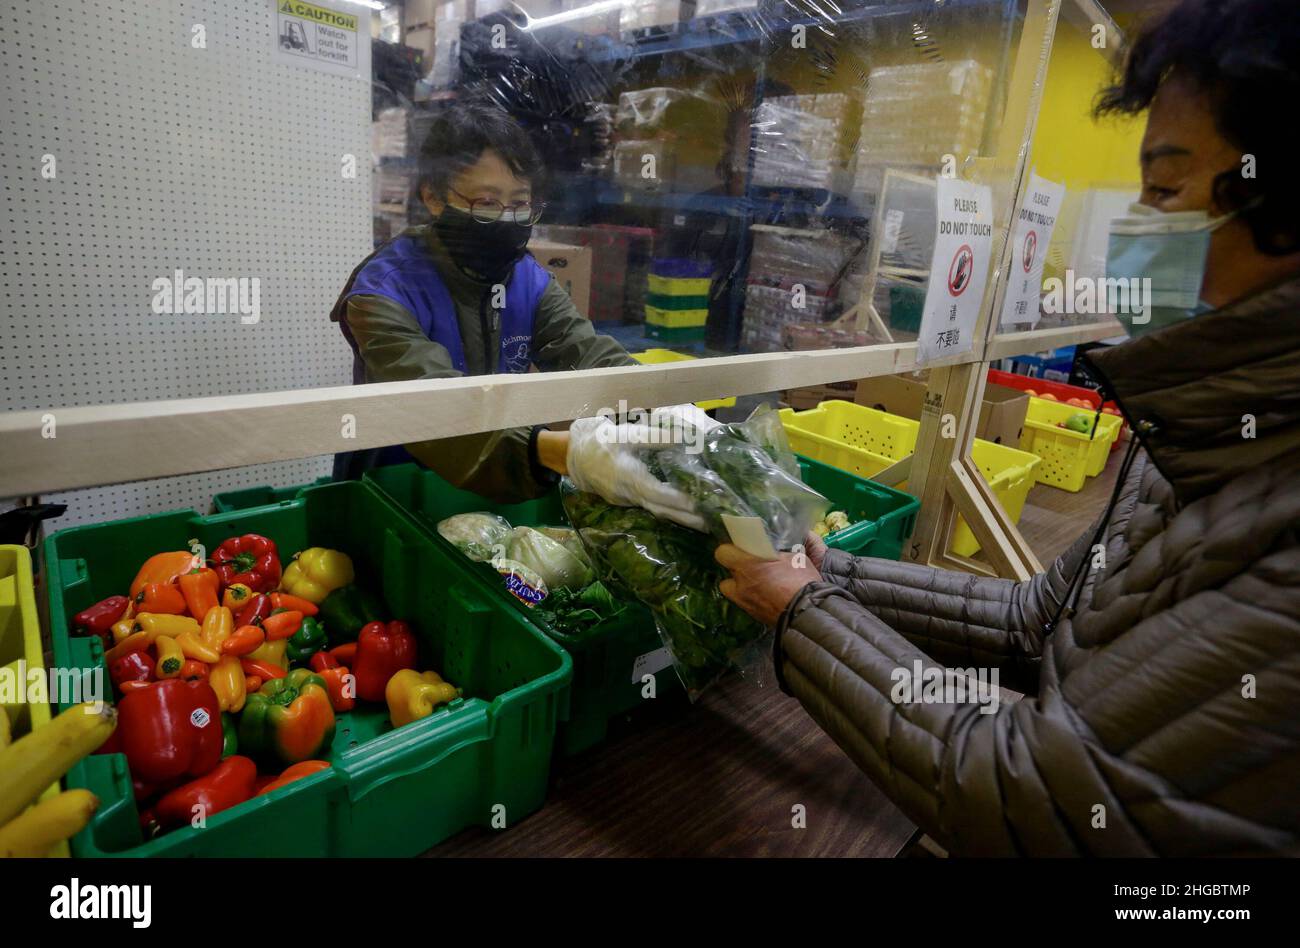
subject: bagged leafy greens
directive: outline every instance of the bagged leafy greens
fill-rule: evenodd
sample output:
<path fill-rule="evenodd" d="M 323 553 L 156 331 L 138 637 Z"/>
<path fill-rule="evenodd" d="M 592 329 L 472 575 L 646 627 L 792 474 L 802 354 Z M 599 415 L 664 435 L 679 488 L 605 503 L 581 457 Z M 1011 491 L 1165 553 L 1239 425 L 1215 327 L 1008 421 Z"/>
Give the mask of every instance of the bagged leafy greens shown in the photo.
<path fill-rule="evenodd" d="M 643 509 L 610 505 L 594 494 L 578 491 L 566 481 L 562 487 L 565 511 L 589 552 L 598 575 L 616 597 L 637 598 L 649 608 L 691 700 L 733 665 L 739 664 L 767 633 L 764 627 L 722 596 L 717 586 L 726 575 L 713 558 L 714 544 L 702 541 L 699 533 L 657 518 Z"/>
<path fill-rule="evenodd" d="M 582 636 L 622 610 L 623 604 L 615 600 L 603 583 L 597 579 L 578 592 L 565 587 L 554 591 L 539 606 L 537 611 L 549 626 L 556 631 L 576 638 Z"/>
<path fill-rule="evenodd" d="M 454 515 L 439 522 L 436 527 L 440 535 L 455 546 L 470 559 L 479 562 L 486 562 L 499 552 L 497 548 L 503 547 L 511 533 L 511 525 L 499 515 L 485 512 L 473 512 Z"/>
<path fill-rule="evenodd" d="M 652 474 L 692 497 L 713 538 L 726 543 L 730 538 L 722 516 L 760 517 L 776 550 L 787 549 L 802 543 L 811 526 L 825 515 L 830 506 L 829 501 L 801 481 L 797 462 L 777 413 L 765 405 L 758 408 L 745 422 L 717 425 L 699 436 L 683 438 L 680 443 L 645 448 L 642 457 Z"/>
<path fill-rule="evenodd" d="M 528 567 L 541 577 L 552 593 L 562 588 L 577 591 L 591 583 L 594 577 L 586 552 L 581 550 L 577 552 L 539 530 L 529 527 L 516 527 L 510 534 L 506 551 L 507 557 Z"/>

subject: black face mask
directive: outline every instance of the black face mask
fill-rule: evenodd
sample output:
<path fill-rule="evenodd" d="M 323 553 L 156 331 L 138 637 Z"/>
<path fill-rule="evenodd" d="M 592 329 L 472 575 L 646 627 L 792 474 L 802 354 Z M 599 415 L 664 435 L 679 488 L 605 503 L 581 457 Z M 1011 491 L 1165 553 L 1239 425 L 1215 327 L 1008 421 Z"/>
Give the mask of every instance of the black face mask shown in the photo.
<path fill-rule="evenodd" d="M 437 235 L 458 267 L 471 277 L 485 281 L 497 281 L 505 278 L 513 264 L 524 255 L 533 226 L 504 220 L 487 223 L 477 221 L 468 213 L 447 205 L 434 221 Z"/>

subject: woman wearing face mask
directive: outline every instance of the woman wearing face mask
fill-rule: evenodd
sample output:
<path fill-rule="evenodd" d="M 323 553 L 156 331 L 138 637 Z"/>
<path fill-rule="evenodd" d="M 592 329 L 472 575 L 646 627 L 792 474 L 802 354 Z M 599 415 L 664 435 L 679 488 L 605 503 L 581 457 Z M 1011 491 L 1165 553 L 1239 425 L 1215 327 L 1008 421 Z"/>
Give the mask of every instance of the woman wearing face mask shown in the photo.
<path fill-rule="evenodd" d="M 372 254 L 351 275 L 331 314 L 354 350 L 354 383 L 382 382 L 528 371 L 534 365 L 543 370 L 565 370 L 634 364 L 625 351 L 611 338 L 597 335 L 564 291 L 526 251 L 529 236 L 544 207 L 537 194 L 543 163 L 524 131 L 505 113 L 489 105 L 456 105 L 433 123 L 420 157 L 420 196 L 433 218 L 432 224 L 410 229 Z M 337 455 L 334 476 L 353 479 L 372 466 L 416 460 L 456 485 L 500 501 L 520 500 L 546 492 L 566 468 L 568 433 L 521 428 Z"/>
<path fill-rule="evenodd" d="M 978 855 L 1222 855 L 1295 852 L 1300 845 L 1300 295 L 1300 193 L 1292 168 L 1292 104 L 1300 94 L 1300 22 L 1292 0 L 1185 0 L 1136 42 L 1118 85 L 1102 95 L 1101 112 L 1150 113 L 1142 151 L 1142 209 L 1117 222 L 1111 234 L 1110 276 L 1151 279 L 1152 310 L 1128 321 L 1132 341 L 1090 356 L 1093 369 L 1137 433 L 1110 504 L 1098 523 L 1044 573 L 1022 583 L 850 556 L 810 540 L 809 566 L 755 560 L 726 545 L 716 555 L 733 573 L 722 592 L 776 630 L 774 661 L 781 684 L 920 827 L 954 853 Z M 997 670 L 1001 683 L 1028 695 L 1017 703 L 965 703 L 951 692 L 912 704 L 906 686 L 955 669 Z"/>

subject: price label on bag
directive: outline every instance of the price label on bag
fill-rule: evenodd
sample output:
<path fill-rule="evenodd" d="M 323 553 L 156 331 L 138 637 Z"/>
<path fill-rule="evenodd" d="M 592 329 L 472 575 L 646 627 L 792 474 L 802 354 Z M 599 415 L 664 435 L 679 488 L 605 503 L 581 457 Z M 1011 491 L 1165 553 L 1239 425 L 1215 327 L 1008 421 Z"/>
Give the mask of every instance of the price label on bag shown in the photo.
<path fill-rule="evenodd" d="M 1036 324 L 1039 320 L 1042 281 L 1046 255 L 1066 191 L 1065 186 L 1044 179 L 1033 173 L 1031 177 L 1020 212 L 1017 216 L 1012 257 L 1005 298 L 1000 321 L 1002 325 Z"/>
<path fill-rule="evenodd" d="M 937 178 L 936 236 L 927 292 L 918 338 L 917 365 L 943 357 L 966 353 L 973 349 L 975 328 L 988 278 L 992 244 L 992 192 L 988 186 L 942 177 Z"/>
<path fill-rule="evenodd" d="M 640 684 L 644 675 L 656 673 L 671 665 L 671 657 L 666 647 L 662 647 L 638 656 L 634 661 L 631 680 L 635 684 Z"/>

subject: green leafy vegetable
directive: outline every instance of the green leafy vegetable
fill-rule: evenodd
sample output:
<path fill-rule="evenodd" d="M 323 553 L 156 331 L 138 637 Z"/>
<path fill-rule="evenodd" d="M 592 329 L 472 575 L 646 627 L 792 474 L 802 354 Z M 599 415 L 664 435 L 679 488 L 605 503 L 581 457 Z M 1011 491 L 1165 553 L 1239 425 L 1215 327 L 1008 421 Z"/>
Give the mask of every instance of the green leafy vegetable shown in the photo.
<path fill-rule="evenodd" d="M 763 637 L 766 629 L 722 596 L 717 586 L 726 574 L 713 558 L 713 547 L 696 532 L 658 519 L 644 509 L 613 506 L 594 495 L 578 491 L 565 482 L 564 499 L 566 513 L 588 549 L 597 572 L 616 596 L 639 599 L 651 610 L 678 673 L 692 698 L 734 664 L 744 650 Z"/>
<path fill-rule="evenodd" d="M 598 580 L 578 592 L 562 587 L 551 594 L 538 608 L 539 615 L 553 630 L 574 637 L 579 637 L 622 610 L 623 605 L 616 601 L 604 584 Z"/>

